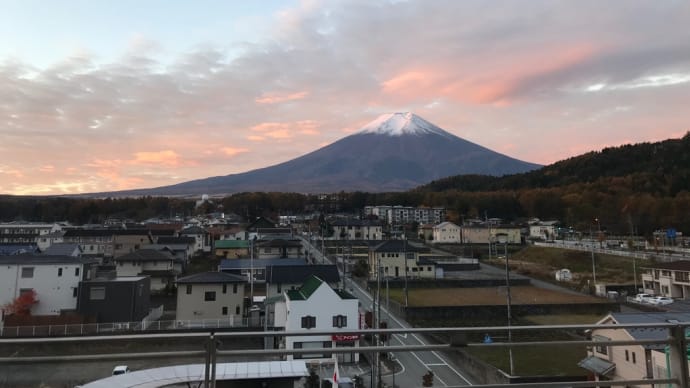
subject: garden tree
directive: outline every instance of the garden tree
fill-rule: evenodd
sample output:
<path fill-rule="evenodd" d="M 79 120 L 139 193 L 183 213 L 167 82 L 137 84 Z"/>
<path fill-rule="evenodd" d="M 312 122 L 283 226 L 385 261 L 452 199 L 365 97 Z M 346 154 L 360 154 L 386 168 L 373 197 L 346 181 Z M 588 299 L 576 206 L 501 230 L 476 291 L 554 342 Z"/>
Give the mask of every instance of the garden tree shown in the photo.
<path fill-rule="evenodd" d="M 369 272 L 369 265 L 365 259 L 359 258 L 353 267 L 351 272 L 353 276 L 363 278 L 367 277 L 367 276 Z"/>
<path fill-rule="evenodd" d="M 31 316 L 31 309 L 38 301 L 36 297 L 36 292 L 33 290 L 21 292 L 19 296 L 15 299 L 4 306 L 3 305 L 3 309 L 6 314 L 13 314 L 19 316 Z"/>
<path fill-rule="evenodd" d="M 425 387 L 432 387 L 433 385 L 433 380 L 434 376 L 433 372 L 429 370 L 422 378 L 423 379 L 422 386 Z"/>
<path fill-rule="evenodd" d="M 305 383 L 305 388 L 319 388 L 320 386 L 320 378 L 318 374 L 316 373 L 315 368 L 310 368 L 309 371 L 309 375 L 307 378 L 306 385 Z"/>

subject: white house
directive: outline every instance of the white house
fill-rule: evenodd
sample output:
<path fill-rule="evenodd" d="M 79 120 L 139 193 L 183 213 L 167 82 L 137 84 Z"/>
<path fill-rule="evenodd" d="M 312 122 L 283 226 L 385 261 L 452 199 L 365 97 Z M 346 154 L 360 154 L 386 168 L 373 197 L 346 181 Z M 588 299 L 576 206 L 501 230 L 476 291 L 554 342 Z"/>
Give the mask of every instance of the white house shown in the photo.
<path fill-rule="evenodd" d="M 530 238 L 546 240 L 552 240 L 556 238 L 558 234 L 559 221 L 537 221 L 529 224 L 529 236 Z"/>
<path fill-rule="evenodd" d="M 211 246 L 209 239 L 209 233 L 204 229 L 198 226 L 193 226 L 184 229 L 180 231 L 180 236 L 185 237 L 191 237 L 195 239 L 194 249 L 193 247 L 194 252 L 210 252 Z"/>
<path fill-rule="evenodd" d="M 183 260 L 173 257 L 171 253 L 149 249 L 141 249 L 115 258 L 117 277 L 138 276 L 147 276 L 151 277 L 151 291 L 162 291 L 168 286 L 172 286 L 176 279 L 183 269 Z"/>
<path fill-rule="evenodd" d="M 382 223 L 377 220 L 338 219 L 331 223 L 334 231 L 333 238 L 337 240 L 378 240 L 382 239 Z"/>
<path fill-rule="evenodd" d="M 293 332 L 316 330 L 328 331 L 332 334 L 315 336 L 289 336 L 284 339 L 284 345 L 286 349 L 298 349 L 348 347 L 359 348 L 359 337 L 354 335 L 337 334 L 341 332 L 359 330 L 359 320 L 358 299 L 346 291 L 333 289 L 326 282 L 315 276 L 311 276 L 299 289 L 283 291 L 283 300 L 275 302 L 274 326 Z M 300 358 L 311 359 L 332 359 L 332 354 L 325 352 L 316 352 L 312 354 L 288 355 L 288 360 Z M 338 353 L 338 360 L 342 362 L 359 362 L 359 353 Z"/>
<path fill-rule="evenodd" d="M 236 275 L 220 272 L 204 272 L 177 279 L 178 290 L 177 297 L 176 320 L 181 321 L 193 320 L 191 321 L 214 319 L 226 319 L 235 324 L 241 324 L 244 313 L 245 278 Z"/>
<path fill-rule="evenodd" d="M 405 240 L 387 240 L 369 250 L 369 256 L 370 278 L 375 279 L 377 276 L 377 269 L 380 269 L 382 277 L 432 278 L 436 278 L 436 272 L 435 263 L 432 262 L 419 256 L 421 249 L 410 244 Z"/>
<path fill-rule="evenodd" d="M 462 239 L 461 228 L 457 225 L 453 223 L 449 222 L 442 222 L 432 228 L 433 238 L 432 243 L 461 243 Z"/>
<path fill-rule="evenodd" d="M 627 328 L 623 329 L 603 328 L 594 328 L 592 332 L 592 340 L 602 343 L 589 350 L 587 357 L 578 363 L 579 366 L 590 371 L 594 379 L 598 381 L 607 380 L 639 380 L 649 378 L 668 379 L 668 366 L 663 344 L 607 346 L 607 341 L 628 340 L 647 340 L 651 339 L 666 340 L 669 335 L 668 329 L 656 328 Z M 662 324 L 674 322 L 686 322 L 690 320 L 690 313 L 661 313 L 649 312 L 647 313 L 611 313 L 597 323 L 605 325 L 632 324 Z"/>
<path fill-rule="evenodd" d="M 31 310 L 32 315 L 58 315 L 63 311 L 76 310 L 79 282 L 89 277 L 89 261 L 78 257 L 66 256 L 31 255 L 15 255 L 11 256 L 0 256 L 0 306 L 10 303 L 24 292 L 34 290 L 38 301 Z"/>

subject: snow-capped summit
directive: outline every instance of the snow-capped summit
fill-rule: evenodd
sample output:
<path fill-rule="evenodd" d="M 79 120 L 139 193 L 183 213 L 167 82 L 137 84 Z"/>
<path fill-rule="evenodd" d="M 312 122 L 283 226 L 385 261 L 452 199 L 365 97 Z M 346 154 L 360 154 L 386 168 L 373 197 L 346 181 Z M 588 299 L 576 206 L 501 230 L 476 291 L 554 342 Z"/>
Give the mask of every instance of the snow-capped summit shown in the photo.
<path fill-rule="evenodd" d="M 416 115 L 410 112 L 398 112 L 385 114 L 380 116 L 363 127 L 358 133 L 363 134 L 367 133 L 382 134 L 392 136 L 399 136 L 407 134 L 415 135 L 434 134 L 438 134 L 444 136 L 449 136 L 450 134 L 435 125 Z"/>
<path fill-rule="evenodd" d="M 200 193 L 223 194 L 254 191 L 268 191 L 318 193 L 349 191 L 381 192 L 407 190 L 434 180 L 454 175 L 471 174 L 501 175 L 529 171 L 541 166 L 503 155 L 454 135 L 411 113 L 392 113 L 381 116 L 365 126 L 358 132 L 305 155 L 279 164 L 238 174 L 206 178 L 170 186 L 144 190 L 128 191 L 126 195 L 178 195 Z"/>

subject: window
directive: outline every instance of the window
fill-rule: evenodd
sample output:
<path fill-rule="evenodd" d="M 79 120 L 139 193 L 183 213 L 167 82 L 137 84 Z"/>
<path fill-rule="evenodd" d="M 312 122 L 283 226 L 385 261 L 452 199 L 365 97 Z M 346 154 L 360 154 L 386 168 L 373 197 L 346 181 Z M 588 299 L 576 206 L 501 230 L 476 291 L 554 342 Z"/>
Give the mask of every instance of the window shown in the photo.
<path fill-rule="evenodd" d="M 90 288 L 90 300 L 105 300 L 105 287 L 95 287 L 95 286 Z"/>
<path fill-rule="evenodd" d="M 595 351 L 600 354 L 604 355 L 608 355 L 608 347 L 605 345 L 596 345 L 595 347 Z M 610 339 L 606 337 L 600 336 L 596 336 L 596 334 L 592 340 L 602 342 L 606 341 L 610 341 Z"/>
<path fill-rule="evenodd" d="M 338 316 L 333 316 L 333 327 L 339 328 L 346 327 L 347 325 L 347 316 L 341 315 L 336 315 Z"/>
<path fill-rule="evenodd" d="M 205 293 L 204 300 L 207 301 L 215 301 L 216 299 L 216 292 L 214 291 L 206 291 Z"/>
<path fill-rule="evenodd" d="M 629 361 L 629 351 L 627 350 L 625 350 L 625 360 L 628 361 Z"/>
<path fill-rule="evenodd" d="M 305 316 L 301 318 L 301 328 L 307 328 L 307 329 L 316 327 L 316 317 L 312 316 Z"/>
<path fill-rule="evenodd" d="M 222 315 L 228 315 L 228 308 L 227 306 L 223 306 L 222 309 Z"/>
<path fill-rule="evenodd" d="M 73 288 L 73 297 L 77 297 L 78 295 L 78 288 L 74 287 L 76 288 Z"/>
<path fill-rule="evenodd" d="M 74 272 L 74 276 L 79 276 L 80 272 L 80 268 L 78 267 L 76 267 Z"/>
<path fill-rule="evenodd" d="M 34 276 L 34 267 L 23 267 L 21 273 L 21 278 L 33 278 Z"/>
<path fill-rule="evenodd" d="M 282 292 L 281 289 L 282 288 L 280 283 L 278 283 L 277 286 L 277 292 L 280 293 Z"/>
<path fill-rule="evenodd" d="M 632 361 L 635 365 L 636 361 L 636 356 L 635 352 L 632 352 Z"/>
<path fill-rule="evenodd" d="M 188 295 L 192 294 L 192 285 L 187 285 L 186 288 L 186 294 Z"/>
<path fill-rule="evenodd" d="M 238 305 L 236 305 L 235 314 L 238 315 L 240 314 L 240 306 Z"/>
<path fill-rule="evenodd" d="M 58 268 L 58 277 L 61 277 L 63 273 L 63 268 Z"/>
<path fill-rule="evenodd" d="M 237 294 L 238 290 L 238 286 L 237 284 L 233 284 L 233 293 L 236 294 Z"/>
<path fill-rule="evenodd" d="M 222 287 L 222 293 L 225 294 L 227 293 L 227 284 L 223 284 Z"/>

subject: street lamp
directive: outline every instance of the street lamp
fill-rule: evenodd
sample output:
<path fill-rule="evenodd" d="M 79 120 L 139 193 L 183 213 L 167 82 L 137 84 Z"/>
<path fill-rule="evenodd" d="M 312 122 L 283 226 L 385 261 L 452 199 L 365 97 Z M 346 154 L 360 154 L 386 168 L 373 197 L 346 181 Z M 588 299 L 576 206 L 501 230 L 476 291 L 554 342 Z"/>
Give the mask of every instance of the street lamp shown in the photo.
<path fill-rule="evenodd" d="M 508 255 L 507 247 L 508 243 L 508 234 L 496 234 L 499 243 L 504 243 L 505 266 L 506 284 L 507 311 L 508 327 L 508 342 L 511 343 L 512 342 L 511 319 L 511 302 L 510 279 L 510 275 Z M 512 347 L 509 346 L 509 353 L 510 375 L 513 376 L 514 374 L 514 365 L 513 358 Z"/>

